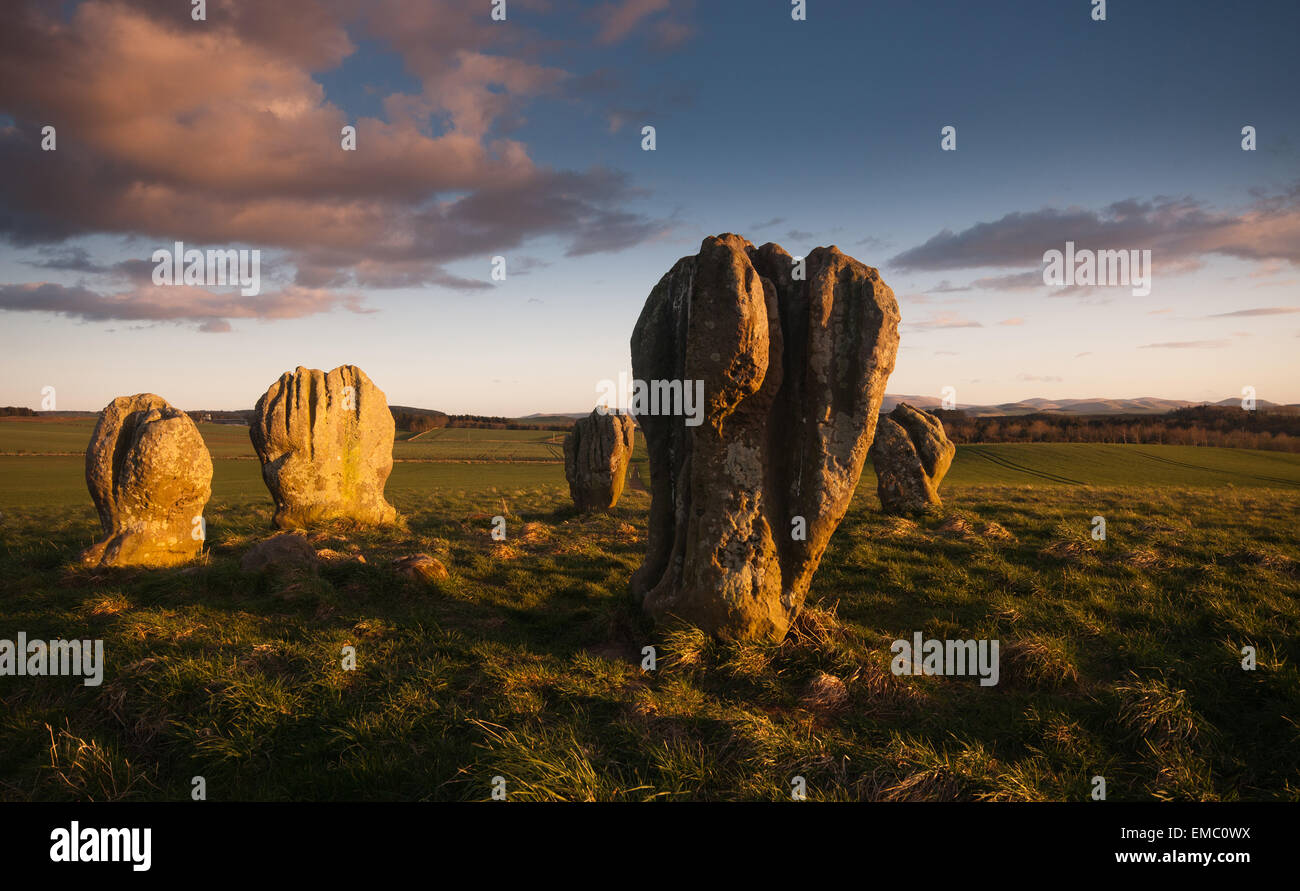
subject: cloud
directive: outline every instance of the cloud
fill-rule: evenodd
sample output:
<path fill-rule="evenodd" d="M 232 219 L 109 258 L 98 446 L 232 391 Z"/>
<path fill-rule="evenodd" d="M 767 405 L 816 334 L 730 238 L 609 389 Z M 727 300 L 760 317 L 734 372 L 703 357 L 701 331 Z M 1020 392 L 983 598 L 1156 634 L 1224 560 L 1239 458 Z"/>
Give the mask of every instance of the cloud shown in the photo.
<path fill-rule="evenodd" d="M 1040 288 L 1045 286 L 1042 272 L 1038 270 L 1028 272 L 1016 273 L 975 279 L 971 284 L 970 288 L 990 290 L 1016 290 Z"/>
<path fill-rule="evenodd" d="M 1286 314 L 1290 314 L 1300 312 L 1300 307 L 1266 307 L 1213 314 L 1205 317 L 1209 318 L 1246 317 L 1266 316 Z"/>
<path fill-rule="evenodd" d="M 930 319 L 918 322 L 905 323 L 916 329 L 928 330 L 937 329 L 960 328 L 983 327 L 982 323 L 964 318 L 955 313 L 947 312 L 941 312 L 933 315 Z"/>
<path fill-rule="evenodd" d="M 1278 261 L 1271 260 L 1260 264 L 1253 270 L 1248 273 L 1248 276 L 1252 278 L 1264 278 L 1273 276 L 1279 274 L 1286 268 L 1284 264 Z"/>
<path fill-rule="evenodd" d="M 434 264 L 422 260 L 406 261 L 378 261 L 362 260 L 355 266 L 354 277 L 357 285 L 368 288 L 414 288 L 429 284 L 433 284 L 446 289 L 465 292 L 491 290 L 493 285 L 489 278 L 490 267 L 485 263 L 485 273 L 482 279 L 467 278 L 452 274 Z"/>
<path fill-rule="evenodd" d="M 980 222 L 956 233 L 946 228 L 922 244 L 898 254 L 889 263 L 904 270 L 933 270 L 990 267 L 1042 267 L 1042 253 L 1072 241 L 1081 249 L 1150 249 L 1159 262 L 1187 264 L 1181 270 L 1191 269 L 1202 255 L 1216 254 L 1249 260 L 1281 260 L 1300 265 L 1300 183 L 1281 194 L 1259 195 L 1249 207 L 1233 212 L 1218 212 L 1193 199 L 1159 197 L 1146 201 L 1132 198 L 1110 204 L 1101 210 L 1043 208 L 1037 211 L 1009 213 L 994 221 Z M 1009 280 L 1028 282 L 1028 272 Z"/>
<path fill-rule="evenodd" d="M 658 79 L 650 86 L 627 76 L 627 71 L 606 67 L 566 80 L 562 87 L 565 94 L 577 103 L 598 108 L 607 121 L 609 132 L 616 133 L 629 123 L 635 124 L 639 143 L 639 128 L 648 123 L 661 123 L 695 102 L 699 89 L 697 82 L 684 79 Z"/>
<path fill-rule="evenodd" d="M 784 217 L 774 217 L 762 222 L 757 222 L 750 225 L 750 230 L 760 230 L 770 228 L 779 225 L 784 222 Z"/>
<path fill-rule="evenodd" d="M 1164 342 L 1143 345 L 1138 347 L 1140 349 L 1186 349 L 1219 348 L 1227 346 L 1229 342 L 1225 340 L 1210 340 L 1204 341 Z"/>
<path fill-rule="evenodd" d="M 371 312 L 358 297 L 293 286 L 251 297 L 243 297 L 236 292 L 224 294 L 193 286 L 150 287 L 108 296 L 84 287 L 41 282 L 21 284 L 0 284 L 0 310 L 20 312 L 48 312 L 92 322 L 113 321 L 142 321 L 197 324 L 203 332 L 231 331 L 228 319 L 278 320 L 300 318 L 341 308 L 358 313 Z"/>
<path fill-rule="evenodd" d="M 646 195 L 622 172 L 598 167 L 579 171 L 549 169 L 532 161 L 526 146 L 502 133 L 527 101 L 557 93 L 570 74 L 537 60 L 539 39 L 522 25 L 495 29 L 487 16 L 468 16 L 456 0 L 405 3 L 400 0 L 227 0 L 201 29 L 188 19 L 188 5 L 164 0 L 86 0 L 60 16 L 40 0 L 13 0 L 0 15 L 0 106 L 15 122 L 0 129 L 0 240 L 47 249 L 76 237 L 108 234 L 216 247 L 243 246 L 282 253 L 300 288 L 432 286 L 472 293 L 480 283 L 447 273 L 443 265 L 512 251 L 534 238 L 558 238 L 571 256 L 618 251 L 663 235 L 672 225 L 633 208 Z M 352 35 L 396 53 L 420 90 L 383 98 L 384 118 L 351 119 L 314 77 L 357 52 Z M 100 266 L 80 247 L 35 258 L 35 266 L 138 279 L 138 269 Z M 40 151 L 40 124 L 53 119 L 59 122 L 59 151 Z M 357 127 L 357 151 L 342 151 L 339 132 L 346 123 Z"/>
<path fill-rule="evenodd" d="M 85 248 L 76 246 L 58 247 L 42 246 L 38 252 L 47 259 L 36 261 L 27 261 L 26 265 L 45 269 L 99 274 L 110 272 L 111 267 L 94 262 Z"/>
<path fill-rule="evenodd" d="M 607 3 L 596 9 L 594 14 L 601 23 L 601 28 L 596 37 L 596 43 L 607 45 L 622 41 L 645 19 L 670 8 L 670 0 L 623 0 L 623 3 Z"/>
<path fill-rule="evenodd" d="M 672 17 L 655 19 L 659 14 L 670 10 L 672 6 L 671 0 L 624 0 L 602 4 L 592 12 L 600 27 L 595 39 L 598 45 L 612 45 L 622 42 L 634 33 L 646 33 L 649 37 L 651 46 L 659 50 L 669 50 L 681 44 L 693 34 L 693 27 Z"/>
<path fill-rule="evenodd" d="M 998 322 L 999 325 L 1004 326 L 1019 326 L 1024 324 L 1024 319 L 1019 317 L 1009 318 Z"/>
<path fill-rule="evenodd" d="M 1063 381 L 1063 377 L 1050 375 L 1038 376 L 1032 375 L 1022 372 L 1017 375 L 1017 380 L 1025 382 L 1059 382 Z"/>
<path fill-rule="evenodd" d="M 508 258 L 508 274 L 516 276 L 528 275 L 535 271 L 551 267 L 551 263 L 532 256 L 523 256 L 516 258 Z"/>
<path fill-rule="evenodd" d="M 652 30 L 650 45 L 653 49 L 662 52 L 667 52 L 675 49 L 687 42 L 695 33 L 694 26 L 685 22 L 669 19 L 664 19 L 656 23 Z"/>

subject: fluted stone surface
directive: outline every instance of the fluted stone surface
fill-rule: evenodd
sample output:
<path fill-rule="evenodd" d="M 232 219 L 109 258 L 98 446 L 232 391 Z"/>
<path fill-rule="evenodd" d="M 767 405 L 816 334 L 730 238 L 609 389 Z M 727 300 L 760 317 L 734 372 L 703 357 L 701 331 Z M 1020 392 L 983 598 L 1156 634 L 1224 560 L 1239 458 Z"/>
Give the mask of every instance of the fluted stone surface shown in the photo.
<path fill-rule="evenodd" d="M 300 528 L 331 520 L 350 520 L 364 525 L 388 524 L 396 519 L 396 509 L 385 500 L 384 487 L 392 469 L 395 423 L 383 392 L 357 366 L 345 365 L 327 372 L 299 367 L 292 373 L 284 373 L 257 402 L 250 430 L 252 444 L 262 464 L 263 478 L 275 501 L 274 525 L 280 528 Z"/>
<path fill-rule="evenodd" d="M 566 476 L 574 503 L 580 511 L 588 512 L 609 510 L 616 504 L 623 491 L 633 447 L 635 423 L 630 415 L 600 412 L 594 409 L 589 416 L 577 420 L 563 443 Z"/>
<path fill-rule="evenodd" d="M 788 253 L 774 243 L 758 248 L 737 235 L 705 238 L 697 255 L 680 259 L 652 291 L 636 325 L 631 342 L 634 376 L 639 380 L 704 380 L 704 422 L 690 427 L 681 416 L 637 414 L 649 451 L 652 501 L 647 556 L 631 580 L 633 593 L 656 620 L 682 619 L 727 639 L 781 639 L 799 610 L 831 535 L 847 510 L 874 434 L 879 408 L 898 348 L 898 308 L 892 292 L 873 270 L 832 247 L 813 250 L 800 270 Z"/>

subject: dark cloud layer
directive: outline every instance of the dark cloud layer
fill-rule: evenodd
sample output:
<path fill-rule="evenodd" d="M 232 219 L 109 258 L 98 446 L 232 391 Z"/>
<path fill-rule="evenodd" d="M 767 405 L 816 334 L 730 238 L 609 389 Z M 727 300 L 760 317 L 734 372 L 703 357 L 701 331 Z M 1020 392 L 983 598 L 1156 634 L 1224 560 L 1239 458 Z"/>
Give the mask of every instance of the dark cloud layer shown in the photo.
<path fill-rule="evenodd" d="M 0 284 L 0 310 L 49 312 L 86 321 L 131 321 L 195 323 L 206 332 L 230 331 L 228 319 L 255 319 L 270 320 L 299 318 L 340 308 L 359 313 L 370 312 L 359 297 L 295 286 L 250 297 L 234 294 L 221 294 L 197 287 L 149 287 L 114 295 L 104 295 L 84 286 L 66 286 L 50 283 Z"/>
<path fill-rule="evenodd" d="M 22 0 L 0 8 L 0 111 L 16 122 L 0 131 L 0 240 L 38 250 L 33 266 L 141 281 L 142 269 L 94 264 L 83 247 L 62 244 L 71 238 L 107 234 L 217 247 L 243 246 L 274 252 L 297 269 L 288 300 L 334 288 L 437 287 L 469 293 L 489 288 L 487 259 L 542 237 L 559 238 L 569 256 L 618 251 L 662 235 L 669 224 L 634 210 L 642 195 L 621 172 L 600 168 L 571 172 L 538 165 L 504 127 L 529 101 L 561 91 L 571 75 L 541 58 L 545 44 L 523 26 L 495 29 L 487 16 L 469 16 L 457 0 L 410 3 L 393 0 L 228 0 L 210 5 L 206 24 L 189 20 L 189 4 L 162 0 L 88 0 L 75 6 Z M 376 41 L 396 51 L 421 90 L 385 97 L 383 119 L 352 120 L 330 101 L 313 75 L 336 66 L 358 49 L 354 38 Z M 616 43 L 655 24 L 664 39 L 677 32 L 677 15 L 658 2 L 607 3 L 589 27 L 607 43 Z M 50 311 L 61 312 L 71 293 L 8 287 L 8 309 L 28 308 L 33 294 L 51 297 Z M 104 299 L 121 319 L 124 304 L 141 300 L 145 317 L 154 318 L 149 292 L 138 287 Z M 448 272 L 445 265 L 470 258 L 485 261 L 483 281 Z M 58 128 L 58 151 L 41 151 L 41 127 L 50 122 Z M 340 149 L 342 126 L 357 126 L 357 152 Z M 511 0 L 512 14 L 547 6 L 544 0 Z M 242 297 L 228 301 L 228 318 L 247 317 L 235 310 Z M 260 304 L 266 314 L 278 311 L 275 302 Z"/>
<path fill-rule="evenodd" d="M 1114 203 L 1100 211 L 1046 209 L 1008 214 L 995 221 L 978 223 L 958 232 L 945 229 L 922 244 L 893 256 L 891 266 L 907 270 L 942 270 L 999 267 L 1041 267 L 1043 253 L 1072 241 L 1081 249 L 1151 249 L 1155 263 L 1186 263 L 1211 253 L 1249 260 L 1280 259 L 1300 264 L 1300 185 L 1280 195 L 1258 196 L 1250 208 L 1234 213 L 1215 212 L 1193 199 L 1158 198 L 1148 201 L 1130 199 Z M 976 280 L 975 287 L 1010 287 L 1042 285 L 1041 273 L 1027 272 Z"/>

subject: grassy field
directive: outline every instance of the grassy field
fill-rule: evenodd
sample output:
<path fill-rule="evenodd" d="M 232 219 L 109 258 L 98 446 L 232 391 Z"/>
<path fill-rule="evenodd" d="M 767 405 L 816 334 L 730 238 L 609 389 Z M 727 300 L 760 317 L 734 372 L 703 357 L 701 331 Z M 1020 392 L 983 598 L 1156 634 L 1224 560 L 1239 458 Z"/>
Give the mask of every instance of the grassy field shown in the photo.
<path fill-rule="evenodd" d="M 398 431 L 393 454 L 396 461 L 563 461 L 562 444 L 564 434 L 552 431 L 458 429 L 445 428 L 413 435 L 406 431 Z M 94 419 L 55 420 L 7 418 L 0 420 L 0 456 L 36 456 L 83 455 L 93 431 Z M 255 458 L 246 425 L 204 423 L 198 425 L 213 458 Z"/>
<path fill-rule="evenodd" d="M 314 574 L 263 579 L 238 572 L 241 553 L 268 533 L 271 505 L 243 427 L 202 426 L 216 464 L 205 559 L 192 567 L 163 571 L 85 571 L 74 559 L 97 535 L 80 459 L 91 423 L 0 422 L 0 638 L 103 638 L 108 655 L 104 686 L 89 689 L 73 678 L 0 678 L 0 799 L 185 799 L 201 774 L 211 799 L 486 799 L 500 775 L 511 799 L 789 799 L 791 777 L 806 776 L 811 800 L 1087 799 L 1093 775 L 1106 776 L 1110 799 L 1300 799 L 1300 558 L 1295 527 L 1300 501 L 1300 456 L 1243 450 L 1054 444 L 962 447 L 944 489 L 947 512 L 915 522 L 880 516 L 869 469 L 818 573 L 803 620 L 781 645 L 721 645 L 690 631 L 648 628 L 626 599 L 627 580 L 642 556 L 649 498 L 631 489 L 611 516 L 575 516 L 547 431 L 442 431 L 399 444 L 387 494 L 406 519 L 396 531 L 330 529 L 328 546 L 360 549 L 367 562 L 327 566 Z M 934 637 L 1000 639 L 1001 682 L 985 688 L 968 678 L 892 676 L 889 643 L 919 631 Z M 446 562 L 451 578 L 426 586 L 403 580 L 388 567 L 393 558 L 422 550 Z M 490 540 L 490 517 L 508 516 L 508 541 Z M 642 646 L 658 650 L 658 670 L 640 671 Z M 1257 647 L 1259 668 L 1241 670 L 1241 646 Z M 357 671 L 340 669 L 342 646 L 357 647 Z M 1092 516 L 1106 517 L 1107 541 L 1090 539 Z"/>

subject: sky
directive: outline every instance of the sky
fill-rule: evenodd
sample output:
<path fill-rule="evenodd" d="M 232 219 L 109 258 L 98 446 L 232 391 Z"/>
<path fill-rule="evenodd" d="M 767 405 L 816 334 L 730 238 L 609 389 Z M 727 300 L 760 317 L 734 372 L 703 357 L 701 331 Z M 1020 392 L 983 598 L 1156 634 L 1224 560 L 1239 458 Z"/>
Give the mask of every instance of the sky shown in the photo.
<path fill-rule="evenodd" d="M 1100 22 L 1092 0 L 809 0 L 799 21 L 790 0 L 506 0 L 504 21 L 493 19 L 494 0 L 210 0 L 200 22 L 186 0 L 8 0 L 0 9 L 0 404 L 38 407 L 51 387 L 59 410 L 97 410 L 116 396 L 153 391 L 183 409 L 247 409 L 286 369 L 359 364 L 395 404 L 493 416 L 588 410 L 602 382 L 630 369 L 629 335 L 655 282 L 705 237 L 730 231 L 801 254 L 831 243 L 879 271 L 900 302 L 902 343 L 888 392 L 939 397 L 952 386 L 959 406 L 1041 397 L 1140 397 L 1219 401 L 1252 386 L 1261 400 L 1300 403 L 1300 54 L 1300 4 L 1290 1 L 1110 0 Z M 260 250 L 261 293 L 245 297 L 236 286 L 154 284 L 153 252 L 180 241 L 188 248 Z M 1079 249 L 1151 251 L 1151 293 L 1120 286 L 1045 286 L 1045 251 Z M 343 127 L 356 127 L 355 152 L 342 149 Z M 955 127 L 955 151 L 943 150 L 942 128 Z M 42 150 L 45 126 L 54 127 L 55 150 Z M 655 150 L 644 150 L 643 127 L 654 126 Z M 1242 150 L 1245 126 L 1254 127 L 1255 150 Z M 504 257 L 505 280 L 493 280 L 494 257 Z"/>

